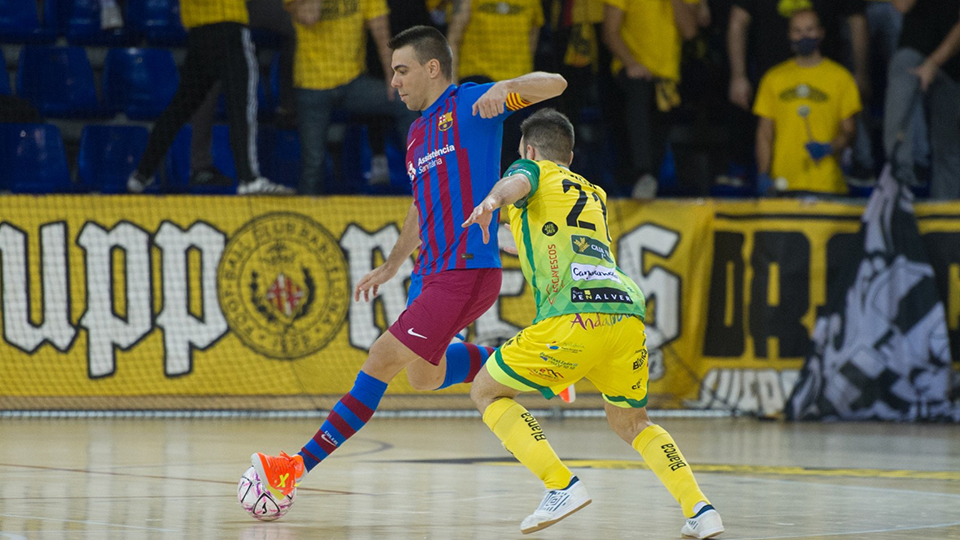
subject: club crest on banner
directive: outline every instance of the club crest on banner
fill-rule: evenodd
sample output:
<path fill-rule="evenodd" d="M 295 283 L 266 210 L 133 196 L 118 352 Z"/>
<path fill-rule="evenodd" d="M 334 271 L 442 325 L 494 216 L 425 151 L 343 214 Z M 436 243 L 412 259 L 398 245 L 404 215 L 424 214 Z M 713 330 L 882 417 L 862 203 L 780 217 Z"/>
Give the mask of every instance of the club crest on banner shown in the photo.
<path fill-rule="evenodd" d="M 309 355 L 323 348 L 337 333 L 345 320 L 349 304 L 349 277 L 346 260 L 337 242 L 325 228 L 308 217 L 292 213 L 272 213 L 254 219 L 232 236 L 226 247 L 218 269 L 219 300 L 231 330 L 249 348 L 268 357 L 283 359 L 294 359 Z"/>

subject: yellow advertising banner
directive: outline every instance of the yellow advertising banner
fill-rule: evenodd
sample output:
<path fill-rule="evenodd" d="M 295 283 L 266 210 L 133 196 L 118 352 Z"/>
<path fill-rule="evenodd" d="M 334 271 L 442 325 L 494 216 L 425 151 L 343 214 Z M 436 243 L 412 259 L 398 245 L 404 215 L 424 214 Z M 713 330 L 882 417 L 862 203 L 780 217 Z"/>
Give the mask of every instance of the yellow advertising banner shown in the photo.
<path fill-rule="evenodd" d="M 322 198 L 11 196 L 0 199 L 0 270 L 3 343 L 0 347 L 0 409 L 49 408 L 282 408 L 319 406 L 315 396 L 338 397 L 349 390 L 371 344 L 404 309 L 412 259 L 371 304 L 352 300 L 354 283 L 379 264 L 394 245 L 411 200 L 403 198 L 338 197 Z M 830 277 L 857 238 L 862 205 L 795 200 L 746 201 L 668 200 L 649 203 L 613 200 L 609 207 L 610 228 L 618 264 L 647 295 L 652 407 L 731 408 L 747 412 L 774 413 L 781 409 L 809 347 L 809 335 L 819 307 L 831 293 Z M 960 356 L 960 203 L 917 205 L 918 221 L 945 304 L 954 360 Z M 504 276 L 500 300 L 469 329 L 469 339 L 487 343 L 502 342 L 532 320 L 535 307 L 515 257 L 504 255 Z M 395 395 L 416 394 L 401 376 L 388 391 Z M 415 396 L 428 408 L 443 401 L 424 392 Z M 443 391 L 442 396 L 466 394 L 464 386 Z M 589 395 L 591 387 L 585 383 L 579 393 Z"/>

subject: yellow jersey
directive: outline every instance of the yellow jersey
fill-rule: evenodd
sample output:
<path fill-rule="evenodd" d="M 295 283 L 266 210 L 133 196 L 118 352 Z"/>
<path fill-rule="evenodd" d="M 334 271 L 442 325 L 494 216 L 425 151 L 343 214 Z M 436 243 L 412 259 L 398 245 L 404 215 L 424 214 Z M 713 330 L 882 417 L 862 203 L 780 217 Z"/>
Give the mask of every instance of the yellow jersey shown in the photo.
<path fill-rule="evenodd" d="M 248 13 L 245 0 L 180 0 L 180 13 L 183 26 L 188 29 L 200 26 L 218 23 L 229 22 L 248 24 Z"/>
<path fill-rule="evenodd" d="M 471 0 L 471 13 L 461 42 L 458 73 L 460 77 L 485 76 L 497 82 L 521 76 L 533 70 L 533 58 L 529 37 L 532 30 L 544 26 L 544 17 L 540 0 Z"/>
<path fill-rule="evenodd" d="M 385 0 L 322 0 L 320 20 L 312 26 L 305 26 L 294 21 L 297 39 L 294 67 L 294 87 L 316 90 L 327 90 L 343 85 L 355 79 L 365 71 L 366 63 L 367 21 L 390 14 Z"/>
<path fill-rule="evenodd" d="M 851 117 L 861 111 L 860 95 L 854 79 L 848 70 L 839 64 L 826 58 L 814 67 L 801 67 L 793 58 L 770 69 L 763 77 L 758 88 L 754 109 L 755 115 L 773 120 L 775 133 L 771 169 L 772 178 L 783 177 L 787 179 L 790 191 L 808 191 L 845 194 L 847 189 L 843 173 L 836 159 L 830 155 L 815 163 L 805 148 L 811 137 L 818 142 L 829 142 L 839 134 L 841 121 Z"/>
<path fill-rule="evenodd" d="M 675 81 L 680 79 L 680 68 L 682 40 L 674 20 L 674 11 L 670 0 L 603 0 L 606 4 L 619 9 L 625 13 L 620 31 L 620 36 L 629 48 L 634 59 L 648 69 L 656 77 Z M 614 73 L 619 73 L 623 66 L 619 59 L 614 58 L 611 66 Z M 699 4 L 699 0 L 683 0 L 688 4 Z"/>
<path fill-rule="evenodd" d="M 618 268 L 612 250 L 607 218 L 606 195 L 603 189 L 565 167 L 548 160 L 538 161 L 520 159 L 504 173 L 504 177 L 519 174 L 530 180 L 531 190 L 527 196 L 507 209 L 524 276 L 533 290 L 537 307 L 536 323 L 548 318 L 566 314 L 587 313 L 602 313 L 637 316 L 642 319 L 645 314 L 645 299 L 638 286 Z"/>

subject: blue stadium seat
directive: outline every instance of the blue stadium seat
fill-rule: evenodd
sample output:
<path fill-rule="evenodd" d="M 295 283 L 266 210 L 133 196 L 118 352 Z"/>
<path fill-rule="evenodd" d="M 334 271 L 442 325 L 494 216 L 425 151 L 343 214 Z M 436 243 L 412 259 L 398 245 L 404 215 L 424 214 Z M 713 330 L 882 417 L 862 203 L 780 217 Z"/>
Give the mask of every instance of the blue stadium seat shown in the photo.
<path fill-rule="evenodd" d="M 66 17 L 65 21 L 61 19 L 61 23 L 69 43 L 80 45 L 91 45 L 112 46 L 133 44 L 138 40 L 138 36 L 127 28 L 101 30 L 100 5 L 100 0 L 44 0 L 48 3 L 55 3 L 66 4 L 66 8 L 58 8 L 57 12 L 60 17 Z"/>
<path fill-rule="evenodd" d="M 169 50 L 161 49 L 126 48 L 108 50 L 105 61 L 102 82 L 105 108 L 111 113 L 125 113 L 131 120 L 155 120 L 170 103 L 178 87 L 179 77 L 174 58 Z"/>
<path fill-rule="evenodd" d="M 129 176 L 136 168 L 147 144 L 148 132 L 144 126 L 117 126 L 89 125 L 84 127 L 81 134 L 78 164 L 78 189 L 85 192 L 114 193 L 127 193 L 126 183 Z M 147 191 L 152 192 L 159 192 L 158 186 L 155 182 Z"/>
<path fill-rule="evenodd" d="M 73 191 L 63 143 L 59 129 L 55 126 L 47 124 L 0 124 L 0 163 L 4 163 L 0 170 L 0 189 L 17 193 L 35 193 L 39 194 L 68 192 Z"/>
<path fill-rule="evenodd" d="M 18 65 L 16 86 L 18 95 L 30 101 L 42 115 L 50 117 L 73 118 L 95 117 L 103 114 L 97 98 L 92 67 L 83 48 L 75 47 L 26 46 L 21 49 Z"/>
<path fill-rule="evenodd" d="M 185 44 L 187 32 L 182 25 L 178 0 L 129 0 L 127 4 L 127 26 L 132 31 L 144 35 L 151 46 L 181 46 Z"/>
<path fill-rule="evenodd" d="M 66 33 L 67 26 L 67 22 L 71 14 L 72 0 L 43 0 L 43 21 L 42 26 L 55 34 L 62 35 Z"/>
<path fill-rule="evenodd" d="M 56 38 L 56 31 L 41 26 L 36 2 L 25 0 L 0 0 L 0 43 L 12 43 L 37 44 L 52 43 Z"/>
<path fill-rule="evenodd" d="M 4 68 L 2 71 L 2 76 L 0 76 L 0 95 L 12 95 L 12 89 L 10 83 L 10 78 L 8 73 Z"/>
<path fill-rule="evenodd" d="M 186 125 L 181 129 L 169 150 L 166 160 L 166 172 L 167 184 L 163 190 L 169 193 L 224 194 L 231 194 L 236 193 L 236 183 L 230 186 L 190 186 L 190 149 L 192 134 L 192 125 Z M 237 176 L 232 151 L 230 147 L 228 126 L 221 124 L 216 124 L 213 129 L 212 154 L 214 166 L 225 175 L 235 180 Z"/>

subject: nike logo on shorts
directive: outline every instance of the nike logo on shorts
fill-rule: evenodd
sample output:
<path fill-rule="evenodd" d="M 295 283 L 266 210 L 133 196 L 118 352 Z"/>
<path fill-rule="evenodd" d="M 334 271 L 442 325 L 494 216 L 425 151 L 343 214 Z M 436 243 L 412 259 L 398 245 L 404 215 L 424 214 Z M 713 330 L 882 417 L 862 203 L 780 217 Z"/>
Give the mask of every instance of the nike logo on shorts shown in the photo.
<path fill-rule="evenodd" d="M 412 336 L 424 339 L 428 339 L 427 336 L 422 335 L 416 332 L 411 328 L 409 329 L 408 329 L 407 333 Z"/>

